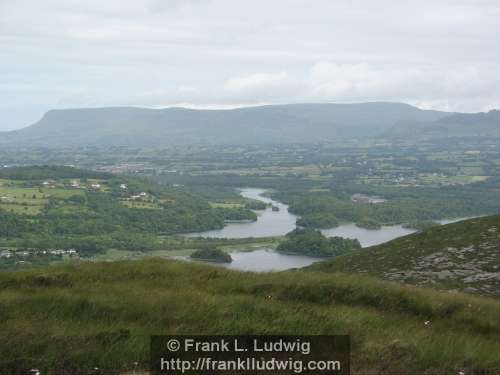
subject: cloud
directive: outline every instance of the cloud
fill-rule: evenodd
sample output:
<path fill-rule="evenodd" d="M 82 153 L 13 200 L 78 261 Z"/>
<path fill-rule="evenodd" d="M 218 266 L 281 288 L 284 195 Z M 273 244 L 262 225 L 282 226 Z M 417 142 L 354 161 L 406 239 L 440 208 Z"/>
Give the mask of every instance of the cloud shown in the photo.
<path fill-rule="evenodd" d="M 158 12 L 175 11 L 187 7 L 201 5 L 210 2 L 210 0 L 150 0 L 148 5 L 151 12 Z"/>
<path fill-rule="evenodd" d="M 337 64 L 329 62 L 319 62 L 311 68 L 308 84 L 310 99 L 322 101 L 372 101 L 376 100 L 397 101 L 403 101 L 423 105 L 428 108 L 471 111 L 487 110 L 500 105 L 500 68 L 493 65 L 440 66 L 439 64 L 419 66 L 397 66 L 364 63 L 354 64 Z"/>
<path fill-rule="evenodd" d="M 226 107 L 247 104 L 316 101 L 344 101 L 387 100 L 402 101 L 435 108 L 469 111 L 478 111 L 500 106 L 500 49 L 495 48 L 500 32 L 500 3 L 496 0 L 435 0 L 423 6 L 421 1 L 369 0 L 335 1 L 315 0 L 313 7 L 309 0 L 238 1 L 230 0 L 54 0 L 0 0 L 0 73 L 2 77 L 0 88 L 0 129 L 24 126 L 37 120 L 42 111 L 64 106 L 115 105 L 119 104 L 153 106 L 184 104 L 192 106 Z"/>
<path fill-rule="evenodd" d="M 229 94 L 234 96 L 237 101 L 244 102 L 252 101 L 257 102 L 268 101 L 272 102 L 277 100 L 279 101 L 286 97 L 290 101 L 297 97 L 300 93 L 302 83 L 296 79 L 292 79 L 287 72 L 279 72 L 277 73 L 259 73 L 228 79 L 224 84 L 224 90 Z"/>

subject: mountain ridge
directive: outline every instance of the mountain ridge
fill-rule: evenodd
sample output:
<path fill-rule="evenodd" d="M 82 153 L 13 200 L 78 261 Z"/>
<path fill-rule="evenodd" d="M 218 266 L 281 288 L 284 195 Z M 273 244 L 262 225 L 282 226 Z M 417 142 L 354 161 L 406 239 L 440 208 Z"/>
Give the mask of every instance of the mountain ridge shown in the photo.
<path fill-rule="evenodd" d="M 176 144 L 262 144 L 311 143 L 344 139 L 379 137 L 397 138 L 412 135 L 439 137 L 457 129 L 457 135 L 475 135 L 473 124 L 480 122 L 481 135 L 494 134 L 500 136 L 500 111 L 491 111 L 487 113 L 470 114 L 425 110 L 404 103 L 390 102 L 368 102 L 364 103 L 311 103 L 268 105 L 227 109 L 194 109 L 179 107 L 156 109 L 137 107 L 108 107 L 49 110 L 39 121 L 23 129 L 0 133 L 0 144 L 34 146 L 38 145 L 51 146 L 69 145 L 158 146 Z"/>
<path fill-rule="evenodd" d="M 412 121 L 431 121 L 446 116 L 447 112 L 421 110 L 405 103 L 371 102 L 350 104 L 324 103 L 314 103 L 271 105 L 220 110 L 200 110 L 175 107 L 160 109 L 152 109 L 136 107 L 110 107 L 55 110 L 48 111 L 37 123 L 19 130 L 3 133 L 4 143 L 37 145 L 84 144 L 97 145 L 102 144 L 125 145 L 157 145 L 179 143 L 286 143 L 316 142 L 344 138 L 374 136 L 401 119 Z"/>

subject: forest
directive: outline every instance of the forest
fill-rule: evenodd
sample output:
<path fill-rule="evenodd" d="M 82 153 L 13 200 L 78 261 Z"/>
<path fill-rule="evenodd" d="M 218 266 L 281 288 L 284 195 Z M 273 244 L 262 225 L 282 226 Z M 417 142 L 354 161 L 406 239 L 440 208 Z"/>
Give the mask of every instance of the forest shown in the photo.
<path fill-rule="evenodd" d="M 305 255 L 316 257 L 328 257 L 345 254 L 349 252 L 362 249 L 358 239 L 351 239 L 336 237 L 328 238 L 321 234 L 321 232 L 313 229 L 300 229 L 298 228 L 287 234 L 285 239 L 286 240 L 279 244 L 276 250 L 281 253 Z"/>
<path fill-rule="evenodd" d="M 86 171 L 65 167 L 0 168 L 2 178 L 0 188 L 2 199 L 0 206 L 0 246 L 16 248 L 73 248 L 83 255 L 91 255 L 102 251 L 106 248 L 145 250 L 159 247 L 160 236 L 222 228 L 225 221 L 242 220 L 256 220 L 256 214 L 246 207 L 212 207 L 206 199 L 185 189 L 162 186 L 147 180 Z M 14 211 L 18 208 L 39 208 L 39 212 L 23 211 Z"/>

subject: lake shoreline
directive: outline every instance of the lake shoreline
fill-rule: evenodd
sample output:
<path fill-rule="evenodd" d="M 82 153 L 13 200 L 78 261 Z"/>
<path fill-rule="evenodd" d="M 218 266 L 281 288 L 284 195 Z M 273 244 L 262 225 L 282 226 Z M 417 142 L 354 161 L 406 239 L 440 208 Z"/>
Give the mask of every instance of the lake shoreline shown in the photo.
<path fill-rule="evenodd" d="M 257 215 L 257 220 L 250 222 L 232 222 L 221 229 L 187 234 L 183 235 L 191 238 L 217 238 L 236 239 L 253 238 L 257 243 L 259 239 L 270 238 L 281 238 L 297 227 L 296 222 L 298 216 L 289 213 L 287 205 L 266 196 L 269 190 L 267 189 L 245 187 L 239 189 L 242 197 L 260 201 L 269 205 L 265 210 L 253 210 Z M 229 249 L 221 248 L 236 258 L 229 268 L 250 271 L 262 272 L 279 271 L 291 268 L 300 268 L 332 257 L 320 258 L 294 254 L 286 254 L 278 252 L 271 246 L 264 244 L 262 246 L 246 247 L 236 245 Z M 328 237 L 339 237 L 356 239 L 360 242 L 363 249 L 378 245 L 406 235 L 417 233 L 417 229 L 404 228 L 403 224 L 395 225 L 383 225 L 378 229 L 369 229 L 360 227 L 353 223 L 340 223 L 337 227 L 320 230 L 322 234 Z M 456 218 L 435 221 L 441 224 L 446 224 L 466 219 L 467 218 Z M 177 259 L 181 259 L 185 256 L 173 256 Z M 279 211 L 273 210 L 272 206 L 278 207 Z"/>

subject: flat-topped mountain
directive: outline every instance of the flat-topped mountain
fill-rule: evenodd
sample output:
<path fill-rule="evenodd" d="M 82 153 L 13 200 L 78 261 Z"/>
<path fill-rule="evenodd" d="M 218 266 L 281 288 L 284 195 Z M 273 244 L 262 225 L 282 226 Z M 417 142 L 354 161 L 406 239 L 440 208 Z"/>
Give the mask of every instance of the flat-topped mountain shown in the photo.
<path fill-rule="evenodd" d="M 171 144 L 198 144 L 202 143 L 225 144 L 300 143 L 325 141 L 353 137 L 368 137 L 377 135 L 390 130 L 398 123 L 428 123 L 447 117 L 449 113 L 436 111 L 424 110 L 402 103 L 373 102 L 353 104 L 304 104 L 274 105 L 223 110 L 198 110 L 182 108 L 153 109 L 129 107 L 119 107 L 53 110 L 46 113 L 40 121 L 23 129 L 10 132 L 0 133 L 0 143 L 50 146 L 73 145 L 116 145 L 159 146 Z"/>
<path fill-rule="evenodd" d="M 465 137 L 500 137 L 500 110 L 492 110 L 485 113 L 458 113 L 449 115 L 430 122 L 400 122 L 384 134 L 389 137 L 404 138 L 412 137 L 425 138 Z"/>

